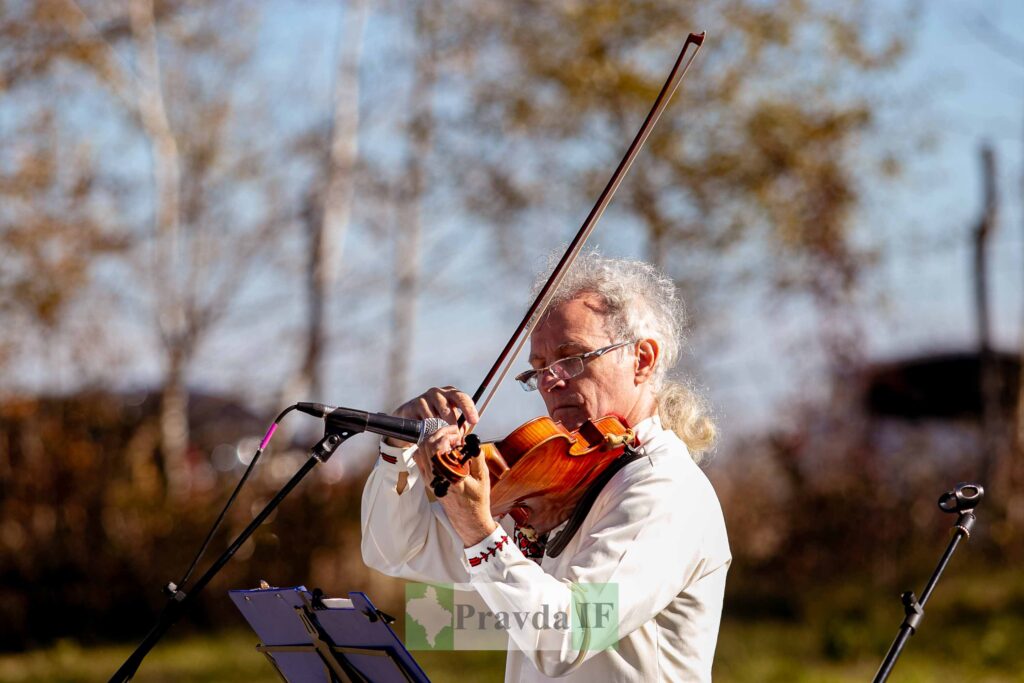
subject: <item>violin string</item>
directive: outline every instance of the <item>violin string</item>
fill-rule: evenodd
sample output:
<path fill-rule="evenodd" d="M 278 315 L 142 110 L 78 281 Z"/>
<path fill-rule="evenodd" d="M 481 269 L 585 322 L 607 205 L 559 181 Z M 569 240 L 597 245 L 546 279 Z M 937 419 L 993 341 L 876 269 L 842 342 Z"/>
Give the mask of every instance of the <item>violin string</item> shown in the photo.
<path fill-rule="evenodd" d="M 706 33 L 696 34 L 690 33 L 664 85 L 647 117 L 590 213 L 560 261 L 555 267 L 540 293 L 473 397 L 477 407 L 478 417 L 482 417 L 491 400 L 507 375 L 558 289 L 567 272 L 583 248 L 611 200 L 625 174 L 629 169 L 662 113 L 698 54 Z M 697 47 L 683 65 L 683 60 L 691 43 Z M 464 425 L 464 417 L 460 416 L 458 425 Z M 486 398 L 481 399 L 486 391 Z"/>

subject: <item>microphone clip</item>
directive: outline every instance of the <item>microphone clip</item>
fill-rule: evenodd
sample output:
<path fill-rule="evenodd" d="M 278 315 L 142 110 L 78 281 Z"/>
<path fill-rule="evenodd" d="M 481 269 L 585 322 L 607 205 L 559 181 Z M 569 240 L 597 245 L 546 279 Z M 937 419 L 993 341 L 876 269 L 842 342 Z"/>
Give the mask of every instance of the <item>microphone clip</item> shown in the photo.
<path fill-rule="evenodd" d="M 984 494 L 984 487 L 979 484 L 962 482 L 957 484 L 952 491 L 945 492 L 938 500 L 938 506 L 943 512 L 952 513 L 957 513 L 971 510 L 979 504 Z"/>

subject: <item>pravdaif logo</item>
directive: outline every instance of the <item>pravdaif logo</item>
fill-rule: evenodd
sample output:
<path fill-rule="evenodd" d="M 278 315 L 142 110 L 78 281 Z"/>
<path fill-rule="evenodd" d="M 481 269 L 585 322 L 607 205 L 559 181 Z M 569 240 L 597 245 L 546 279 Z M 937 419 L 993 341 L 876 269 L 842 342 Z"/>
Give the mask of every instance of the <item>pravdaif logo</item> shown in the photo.
<path fill-rule="evenodd" d="M 571 600 L 565 605 L 540 604 L 529 609 L 491 609 L 471 585 L 408 583 L 406 587 L 405 642 L 409 650 L 506 650 L 510 636 L 521 643 L 531 643 L 538 649 L 562 649 L 566 637 L 570 637 L 572 649 L 600 650 L 617 647 L 618 638 L 618 584 L 572 584 L 570 588 Z"/>

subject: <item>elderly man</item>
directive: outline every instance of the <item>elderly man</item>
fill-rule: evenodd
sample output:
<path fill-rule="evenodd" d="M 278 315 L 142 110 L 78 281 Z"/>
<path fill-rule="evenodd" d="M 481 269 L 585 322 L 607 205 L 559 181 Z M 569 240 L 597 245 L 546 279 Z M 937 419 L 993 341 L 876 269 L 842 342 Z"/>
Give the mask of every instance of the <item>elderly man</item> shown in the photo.
<path fill-rule="evenodd" d="M 619 469 L 603 488 L 558 556 L 543 555 L 543 540 L 526 539 L 510 518 L 492 519 L 486 466 L 476 457 L 468 477 L 435 502 L 426 496 L 430 457 L 462 445 L 464 435 L 454 424 L 460 413 L 471 426 L 478 418 L 470 397 L 452 387 L 431 389 L 400 407 L 395 414 L 420 419 L 437 416 L 453 424 L 432 434 L 422 445 L 381 443 L 381 457 L 367 481 L 362 502 L 363 556 L 366 564 L 386 574 L 414 580 L 471 584 L 493 612 L 568 611 L 584 585 L 617 587 L 618 641 L 612 648 L 594 649 L 574 640 L 570 629 L 535 628 L 530 624 L 510 628 L 506 681 L 537 681 L 559 676 L 581 681 L 710 681 L 730 552 L 720 506 L 711 485 L 695 461 L 714 439 L 714 428 L 694 393 L 665 377 L 679 356 L 683 312 L 673 282 L 648 264 L 588 255 L 578 259 L 531 336 L 530 369 L 516 377 L 526 390 L 539 390 L 549 415 L 572 431 L 588 420 L 616 414 L 635 428 L 640 456 Z"/>

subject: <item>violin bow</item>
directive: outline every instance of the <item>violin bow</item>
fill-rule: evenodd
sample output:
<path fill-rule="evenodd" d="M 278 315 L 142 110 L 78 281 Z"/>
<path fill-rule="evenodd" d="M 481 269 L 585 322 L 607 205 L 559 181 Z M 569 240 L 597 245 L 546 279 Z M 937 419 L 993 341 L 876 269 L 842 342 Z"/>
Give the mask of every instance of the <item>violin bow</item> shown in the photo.
<path fill-rule="evenodd" d="M 478 415 L 482 416 L 498 388 L 506 376 L 557 290 L 565 274 L 583 248 L 587 240 L 612 199 L 615 193 L 691 65 L 702 45 L 706 34 L 702 32 L 689 34 L 666 81 L 641 127 L 581 227 L 500 354 L 490 369 L 472 398 L 477 407 Z M 463 426 L 466 417 L 460 416 L 458 426 Z M 695 49 L 687 55 L 691 44 Z"/>

